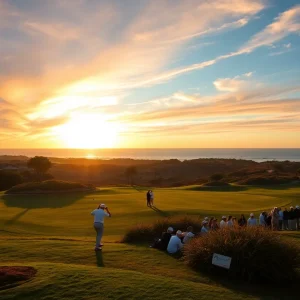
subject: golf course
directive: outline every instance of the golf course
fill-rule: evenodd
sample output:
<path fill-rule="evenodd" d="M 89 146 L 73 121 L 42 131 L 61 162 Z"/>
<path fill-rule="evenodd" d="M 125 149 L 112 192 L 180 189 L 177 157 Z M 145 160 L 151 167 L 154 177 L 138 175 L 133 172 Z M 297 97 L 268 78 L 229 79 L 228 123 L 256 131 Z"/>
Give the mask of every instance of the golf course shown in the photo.
<path fill-rule="evenodd" d="M 0 266 L 19 266 L 33 267 L 37 272 L 33 277 L 0 291 L 0 299 L 168 299 L 173 298 L 180 299 L 299 299 L 299 294 L 280 286 L 254 286 L 247 283 L 231 282 L 223 278 L 215 278 L 192 270 L 181 260 L 142 244 L 127 244 L 120 242 L 127 230 L 138 224 L 150 224 L 161 218 L 177 216 L 192 216 L 200 221 L 207 216 L 216 216 L 219 220 L 222 215 L 232 215 L 238 217 L 242 212 L 247 218 L 251 212 L 258 217 L 260 212 L 276 206 L 284 208 L 300 204 L 300 186 L 284 185 L 276 187 L 236 187 L 229 191 L 203 189 L 199 186 L 154 189 L 154 204 L 157 209 L 147 208 L 145 195 L 148 188 L 134 187 L 115 187 L 99 188 L 89 193 L 65 193 L 49 195 L 11 195 L 0 192 Z M 94 252 L 95 234 L 91 212 L 101 203 L 105 202 L 112 214 L 112 218 L 105 219 L 104 239 L 103 251 Z M 283 239 L 295 240 L 300 246 L 300 232 L 288 232 L 280 232 Z"/>

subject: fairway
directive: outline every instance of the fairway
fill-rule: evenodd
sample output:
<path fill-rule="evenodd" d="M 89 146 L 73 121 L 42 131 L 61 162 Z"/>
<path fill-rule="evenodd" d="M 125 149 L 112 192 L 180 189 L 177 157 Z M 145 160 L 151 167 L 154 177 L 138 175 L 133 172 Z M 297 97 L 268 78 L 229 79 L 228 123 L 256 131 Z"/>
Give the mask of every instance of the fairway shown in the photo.
<path fill-rule="evenodd" d="M 154 190 L 154 204 L 160 210 L 154 211 L 146 206 L 145 189 L 127 187 L 123 188 L 99 188 L 96 192 L 89 194 L 30 195 L 0 195 L 0 233 L 1 265 L 22 265 L 35 267 L 38 271 L 36 278 L 17 287 L 0 292 L 0 299 L 152 299 L 165 299 L 173 296 L 179 299 L 259 299 L 263 296 L 269 296 L 273 299 L 285 292 L 277 287 L 276 291 L 240 286 L 221 284 L 216 280 L 190 270 L 183 262 L 161 252 L 142 246 L 118 243 L 128 228 L 138 223 L 150 223 L 165 216 L 182 215 L 191 215 L 199 217 L 199 221 L 205 216 L 217 216 L 232 214 L 238 217 L 241 212 L 247 215 L 251 212 L 258 213 L 276 206 L 286 207 L 300 203 L 300 187 L 284 187 L 276 189 L 262 188 L 245 188 L 237 192 L 213 191 L 199 191 L 197 186 L 179 188 Z M 94 253 L 94 238 L 93 219 L 90 213 L 100 203 L 106 203 L 112 214 L 112 218 L 105 221 L 104 244 L 103 252 Z M 286 238 L 293 238 L 300 241 L 298 233 L 285 233 Z"/>

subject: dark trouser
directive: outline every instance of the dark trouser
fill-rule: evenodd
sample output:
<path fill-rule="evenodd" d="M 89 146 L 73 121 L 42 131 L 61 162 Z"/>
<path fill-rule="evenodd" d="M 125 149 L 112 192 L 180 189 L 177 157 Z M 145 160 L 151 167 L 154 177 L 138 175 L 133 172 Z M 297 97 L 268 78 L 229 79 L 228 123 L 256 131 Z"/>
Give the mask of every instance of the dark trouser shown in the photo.
<path fill-rule="evenodd" d="M 282 230 L 283 228 L 283 220 L 279 220 L 279 230 Z"/>
<path fill-rule="evenodd" d="M 94 227 L 96 232 L 96 247 L 100 247 L 101 241 L 103 235 L 104 225 L 103 223 L 94 223 Z"/>
<path fill-rule="evenodd" d="M 151 202 L 150 199 L 147 199 L 147 206 L 151 206 Z"/>
<path fill-rule="evenodd" d="M 300 230 L 300 218 L 297 218 L 296 220 L 297 226 L 297 230 Z"/>
<path fill-rule="evenodd" d="M 289 229 L 288 220 L 283 220 L 283 228 L 284 230 L 288 230 Z"/>

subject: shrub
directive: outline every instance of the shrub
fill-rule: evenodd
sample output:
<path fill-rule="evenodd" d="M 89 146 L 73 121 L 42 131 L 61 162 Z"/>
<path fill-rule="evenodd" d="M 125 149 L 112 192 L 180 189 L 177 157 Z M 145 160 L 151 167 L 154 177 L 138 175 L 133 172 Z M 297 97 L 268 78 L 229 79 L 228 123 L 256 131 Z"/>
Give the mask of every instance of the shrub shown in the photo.
<path fill-rule="evenodd" d="M 21 183 L 22 183 L 22 178 L 20 174 L 15 172 L 10 171 L 0 170 L 0 191 L 8 189 L 12 187 Z"/>
<path fill-rule="evenodd" d="M 140 224 L 133 227 L 126 233 L 121 242 L 128 243 L 137 243 L 152 242 L 156 238 L 161 237 L 162 233 L 167 230 L 167 228 L 171 226 L 175 231 L 180 230 L 186 230 L 188 226 L 193 226 L 195 232 L 200 232 L 201 228 L 200 221 L 195 218 L 187 217 L 179 217 L 175 218 L 164 218 L 156 221 L 154 224 L 150 225 Z"/>
<path fill-rule="evenodd" d="M 184 258 L 187 264 L 195 269 L 207 271 L 216 274 L 227 272 L 230 277 L 237 278 L 242 278 L 252 282 L 264 282 L 281 283 L 297 279 L 297 269 L 300 265 L 299 254 L 299 247 L 292 242 L 280 239 L 280 235 L 263 228 L 255 227 L 257 228 L 241 228 L 223 229 L 218 231 L 210 232 L 206 236 L 194 239 L 184 248 Z M 212 265 L 212 258 L 214 253 L 232 257 L 231 265 L 229 270 L 223 269 Z"/>

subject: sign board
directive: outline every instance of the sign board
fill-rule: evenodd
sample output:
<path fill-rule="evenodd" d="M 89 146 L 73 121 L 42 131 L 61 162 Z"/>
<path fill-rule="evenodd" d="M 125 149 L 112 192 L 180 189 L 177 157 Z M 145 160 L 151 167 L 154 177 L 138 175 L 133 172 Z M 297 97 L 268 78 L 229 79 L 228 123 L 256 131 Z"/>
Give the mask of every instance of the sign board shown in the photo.
<path fill-rule="evenodd" d="M 212 260 L 212 264 L 223 268 L 229 269 L 230 267 L 231 261 L 231 257 L 225 256 L 218 254 L 214 253 L 213 256 Z"/>

